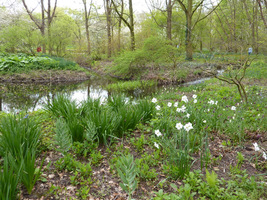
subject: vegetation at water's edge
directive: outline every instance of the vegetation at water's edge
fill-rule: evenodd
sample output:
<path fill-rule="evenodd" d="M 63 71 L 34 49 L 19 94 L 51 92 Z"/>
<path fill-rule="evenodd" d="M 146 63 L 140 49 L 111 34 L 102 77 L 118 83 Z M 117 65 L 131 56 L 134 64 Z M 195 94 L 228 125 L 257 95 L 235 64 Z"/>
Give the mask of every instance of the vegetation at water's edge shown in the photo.
<path fill-rule="evenodd" d="M 26 73 L 31 71 L 40 70 L 76 70 L 82 71 L 83 69 L 76 64 L 75 62 L 69 61 L 63 58 L 48 56 L 43 55 L 37 56 L 31 56 L 24 54 L 0 54 L 0 73 L 3 74 L 22 73 Z"/>
<path fill-rule="evenodd" d="M 259 199 L 265 196 L 267 162 L 266 161 L 266 125 L 265 121 L 266 111 L 266 86 L 247 85 L 246 90 L 248 94 L 248 104 L 243 103 L 235 87 L 214 79 L 198 85 L 165 89 L 146 99 L 136 100 L 120 95 L 110 96 L 106 101 L 89 99 L 79 105 L 65 96 L 58 96 L 48 104 L 46 110 L 32 113 L 12 116 L 2 113 L 0 126 L 1 134 L 1 165 L 4 173 L 0 176 L 0 180 L 9 184 L 14 194 L 19 194 L 21 198 L 34 198 L 34 193 L 38 191 L 39 195 L 45 198 L 65 198 L 86 199 L 91 197 L 104 199 L 113 198 L 113 194 L 120 186 L 123 190 L 117 194 L 126 197 L 126 193 L 136 199 L 255 199 Z M 257 62 L 250 70 L 246 81 L 252 81 L 258 79 L 267 80 L 256 72 L 264 67 L 261 62 Z M 37 140 L 39 136 L 38 129 L 41 129 L 40 143 L 32 143 L 29 139 L 26 144 L 37 150 L 22 152 L 26 143 L 23 139 L 26 134 L 30 134 L 33 142 Z M 25 172 L 27 170 L 40 172 L 25 180 Z M 18 132 L 23 133 L 18 140 L 9 140 L 8 137 L 14 137 Z M 15 176 L 8 175 L 7 167 L 9 167 Z M 6 190 L 2 186 L 1 193 L 7 195 Z M 16 157 L 20 157 L 21 163 L 14 161 Z M 68 188 L 73 188 L 73 192 L 68 192 Z M 61 178 L 57 178 L 57 174 L 61 174 Z M 45 185 L 45 189 L 41 189 L 41 185 Z"/>

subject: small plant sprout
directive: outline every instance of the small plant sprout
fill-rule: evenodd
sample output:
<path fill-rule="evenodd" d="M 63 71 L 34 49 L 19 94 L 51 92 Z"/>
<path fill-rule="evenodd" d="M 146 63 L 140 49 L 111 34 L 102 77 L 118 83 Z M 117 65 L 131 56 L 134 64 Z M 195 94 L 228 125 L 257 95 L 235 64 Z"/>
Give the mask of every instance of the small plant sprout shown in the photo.
<path fill-rule="evenodd" d="M 158 149 L 159 149 L 159 145 L 155 142 L 154 141 L 154 146 Z"/>
<path fill-rule="evenodd" d="M 156 110 L 160 110 L 161 108 L 158 104 L 156 107 Z"/>
<path fill-rule="evenodd" d="M 169 107 L 173 106 L 172 105 L 172 103 L 170 102 L 166 105 Z"/>
<path fill-rule="evenodd" d="M 192 96 L 195 100 L 197 97 L 197 95 L 195 94 Z"/>
<path fill-rule="evenodd" d="M 188 100 L 187 96 L 182 96 L 181 102 L 182 101 L 186 103 L 188 102 Z"/>
<path fill-rule="evenodd" d="M 190 122 L 184 125 L 184 129 L 188 132 L 192 129 L 193 129 L 193 127 L 191 123 Z"/>
<path fill-rule="evenodd" d="M 156 103 L 157 101 L 156 97 L 155 99 L 154 97 L 152 100 L 152 103 Z"/>
<path fill-rule="evenodd" d="M 176 126 L 175 127 L 179 130 L 181 130 L 183 127 L 184 126 L 180 123 L 176 123 Z"/>
<path fill-rule="evenodd" d="M 255 150 L 255 151 L 259 151 L 260 149 L 257 143 L 253 143 Z"/>
<path fill-rule="evenodd" d="M 162 136 L 162 134 L 159 130 L 155 130 L 155 135 L 158 137 Z"/>
<path fill-rule="evenodd" d="M 175 102 L 174 105 L 174 107 L 178 107 L 178 102 Z"/>
<path fill-rule="evenodd" d="M 235 108 L 237 107 L 233 106 L 232 105 L 231 110 L 235 111 L 237 109 Z"/>

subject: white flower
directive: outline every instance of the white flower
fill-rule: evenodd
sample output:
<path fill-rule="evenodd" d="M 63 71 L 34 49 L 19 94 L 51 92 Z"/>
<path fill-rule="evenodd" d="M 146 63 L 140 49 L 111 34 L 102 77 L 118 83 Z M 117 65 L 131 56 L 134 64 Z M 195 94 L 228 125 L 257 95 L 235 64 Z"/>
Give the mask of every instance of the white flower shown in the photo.
<path fill-rule="evenodd" d="M 181 112 L 181 109 L 179 108 L 176 109 L 177 112 Z"/>
<path fill-rule="evenodd" d="M 156 97 L 155 99 L 154 97 L 152 100 L 152 103 L 156 103 L 157 101 Z"/>
<path fill-rule="evenodd" d="M 155 142 L 154 141 L 154 146 L 158 149 L 159 149 L 159 145 Z"/>
<path fill-rule="evenodd" d="M 184 128 L 188 133 L 192 128 L 193 130 L 193 127 L 191 123 L 190 122 L 188 123 L 185 125 L 184 124 Z"/>
<path fill-rule="evenodd" d="M 235 119 L 234 115 L 232 118 L 233 119 Z"/>
<path fill-rule="evenodd" d="M 192 102 L 197 103 L 197 99 L 193 99 L 195 100 Z"/>
<path fill-rule="evenodd" d="M 173 106 L 172 105 L 172 103 L 170 102 L 166 105 L 169 107 Z"/>
<path fill-rule="evenodd" d="M 214 104 L 214 101 L 212 100 L 211 99 L 208 103 L 212 105 Z"/>
<path fill-rule="evenodd" d="M 180 123 L 176 123 L 176 127 L 179 131 L 180 130 L 183 128 L 183 125 Z"/>
<path fill-rule="evenodd" d="M 188 119 L 190 116 L 190 114 L 188 112 L 186 116 Z"/>
<path fill-rule="evenodd" d="M 255 151 L 259 151 L 260 149 L 257 143 L 253 143 L 255 150 Z"/>
<path fill-rule="evenodd" d="M 182 101 L 184 101 L 186 104 L 188 101 L 188 100 L 187 96 L 182 96 L 181 102 Z"/>
<path fill-rule="evenodd" d="M 156 106 L 156 110 L 160 110 L 161 107 L 158 105 Z"/>
<path fill-rule="evenodd" d="M 194 94 L 192 97 L 195 99 L 197 98 L 197 95 Z"/>
<path fill-rule="evenodd" d="M 162 134 L 159 130 L 155 130 L 155 134 L 157 137 L 162 136 Z"/>
<path fill-rule="evenodd" d="M 186 107 L 183 105 L 180 110 L 182 110 L 180 111 L 184 113 L 186 111 Z"/>
<path fill-rule="evenodd" d="M 267 156 L 265 152 L 263 152 L 263 157 L 266 161 L 267 160 Z"/>
<path fill-rule="evenodd" d="M 211 109 L 207 109 L 208 113 L 210 110 Z"/>
<path fill-rule="evenodd" d="M 178 107 L 178 102 L 175 102 L 174 105 L 174 107 Z"/>
<path fill-rule="evenodd" d="M 231 110 L 236 110 L 236 108 L 237 107 L 233 106 L 232 105 Z"/>
<path fill-rule="evenodd" d="M 215 105 L 217 105 L 218 101 L 217 102 L 216 100 Z"/>
<path fill-rule="evenodd" d="M 206 123 L 206 120 L 203 120 L 203 123 Z"/>

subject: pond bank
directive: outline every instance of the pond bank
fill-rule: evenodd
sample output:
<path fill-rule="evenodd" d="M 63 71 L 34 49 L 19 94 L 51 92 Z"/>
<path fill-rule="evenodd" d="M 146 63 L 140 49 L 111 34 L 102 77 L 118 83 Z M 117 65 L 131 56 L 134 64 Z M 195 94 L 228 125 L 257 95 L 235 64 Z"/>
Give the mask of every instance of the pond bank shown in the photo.
<path fill-rule="evenodd" d="M 67 82 L 84 81 L 90 79 L 90 75 L 86 72 L 82 71 L 62 70 L 50 70 L 44 71 L 38 70 L 40 71 L 33 71 L 28 73 L 14 74 L 9 74 L 1 75 L 0 79 L 0 83 L 46 83 L 53 82 L 51 83 L 58 82 Z"/>

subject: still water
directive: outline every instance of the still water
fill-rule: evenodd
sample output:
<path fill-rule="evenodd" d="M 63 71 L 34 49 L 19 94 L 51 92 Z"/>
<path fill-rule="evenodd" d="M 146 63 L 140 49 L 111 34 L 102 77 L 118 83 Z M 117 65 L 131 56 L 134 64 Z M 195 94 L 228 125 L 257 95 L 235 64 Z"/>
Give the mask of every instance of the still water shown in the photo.
<path fill-rule="evenodd" d="M 100 98 L 103 102 L 111 93 L 111 91 L 107 91 L 104 86 L 111 83 L 114 83 L 114 80 L 97 77 L 95 77 L 90 80 L 78 83 L 67 83 L 33 84 L 0 84 L 0 111 L 8 112 L 18 112 L 22 110 L 26 110 L 30 112 L 35 111 L 44 107 L 44 105 L 51 101 L 57 94 L 65 94 L 69 95 L 72 100 L 76 100 L 78 103 L 85 100 L 89 98 L 94 98 L 92 99 Z M 139 88 L 133 91 L 129 91 L 126 95 L 137 97 L 138 96 L 144 96 L 153 92 L 157 90 L 154 86 L 153 88 L 148 88 L 145 90 Z"/>
<path fill-rule="evenodd" d="M 116 80 L 109 79 L 101 77 L 96 76 L 87 81 L 76 83 L 59 83 L 37 84 L 0 84 L 0 110 L 8 113 L 13 112 L 18 112 L 23 110 L 30 112 L 35 111 L 44 107 L 44 105 L 51 101 L 57 94 L 64 94 L 69 95 L 71 99 L 79 103 L 89 98 L 94 98 L 92 99 L 100 98 L 103 102 L 112 92 L 105 89 L 105 85 L 110 84 L 116 82 Z M 151 94 L 163 88 L 158 86 L 154 86 L 149 88 L 138 88 L 132 91 L 128 91 L 125 95 L 135 97 L 143 97 Z M 204 78 L 202 79 L 184 84 L 182 86 L 192 85 L 201 83 L 210 78 Z"/>

